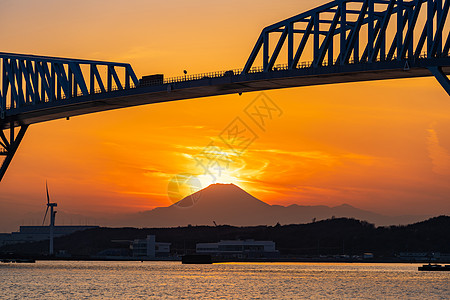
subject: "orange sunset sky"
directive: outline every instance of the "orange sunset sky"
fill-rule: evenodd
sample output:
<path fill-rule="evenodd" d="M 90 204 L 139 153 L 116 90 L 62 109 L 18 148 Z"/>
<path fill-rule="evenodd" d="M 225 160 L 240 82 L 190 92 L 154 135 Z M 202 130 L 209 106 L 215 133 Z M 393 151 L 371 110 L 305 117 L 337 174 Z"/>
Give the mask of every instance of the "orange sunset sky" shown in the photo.
<path fill-rule="evenodd" d="M 241 157 L 235 159 L 219 182 L 235 183 L 260 199 L 271 204 L 330 205 L 350 204 L 356 207 L 390 215 L 411 214 L 450 214 L 450 98 L 433 77 L 425 78 L 287 89 L 265 92 L 284 111 L 281 116 L 270 121 L 265 132 L 254 126 L 258 138 Z M 45 207 L 45 179 L 49 184 L 52 200 L 58 202 L 58 210 L 91 216 L 140 211 L 172 204 L 167 195 L 167 183 L 175 174 L 188 172 L 201 175 L 192 158 L 219 135 L 226 126 L 238 116 L 247 122 L 244 109 L 259 93 L 230 95 L 143 106 L 81 116 L 31 125 L 0 186 L 0 218 L 30 211 L 42 211 Z M 190 74 L 243 67 L 262 29 L 266 26 L 320 5 L 328 1 L 297 0 L 161 1 L 95 1 L 5 0 L 0 2 L 0 51 L 123 62 L 130 63 L 139 78 L 149 74 L 162 73 L 169 77 L 182 75 L 185 68 Z"/>

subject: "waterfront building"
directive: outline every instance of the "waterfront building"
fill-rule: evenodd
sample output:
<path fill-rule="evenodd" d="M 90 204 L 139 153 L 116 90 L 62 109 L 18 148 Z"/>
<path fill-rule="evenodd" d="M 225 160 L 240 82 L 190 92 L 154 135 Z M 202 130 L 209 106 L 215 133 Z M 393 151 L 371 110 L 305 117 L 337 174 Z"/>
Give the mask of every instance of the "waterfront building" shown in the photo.
<path fill-rule="evenodd" d="M 5 245 L 12 244 L 41 241 L 50 239 L 50 226 L 20 226 L 19 232 L 5 233 L 0 234 L 0 247 Z M 99 228 L 99 226 L 54 226 L 54 238 L 69 235 L 73 233 L 78 231 L 82 231 L 90 229 Z"/>
<path fill-rule="evenodd" d="M 279 251 L 275 247 L 275 242 L 271 241 L 256 241 L 252 239 L 246 240 L 222 240 L 217 243 L 198 243 L 196 246 L 196 254 L 208 254 L 216 256 L 228 257 L 243 258 L 273 258 L 279 256 Z"/>
<path fill-rule="evenodd" d="M 407 261 L 413 262 L 434 261 L 450 261 L 450 253 L 430 252 L 402 252 L 397 256 L 401 259 Z"/>
<path fill-rule="evenodd" d="M 149 258 L 162 257 L 166 257 L 170 255 L 170 247 L 171 243 L 156 242 L 156 239 L 154 235 L 148 235 L 146 239 L 137 239 L 132 242 L 130 247 L 131 247 L 133 257 L 144 257 Z"/>

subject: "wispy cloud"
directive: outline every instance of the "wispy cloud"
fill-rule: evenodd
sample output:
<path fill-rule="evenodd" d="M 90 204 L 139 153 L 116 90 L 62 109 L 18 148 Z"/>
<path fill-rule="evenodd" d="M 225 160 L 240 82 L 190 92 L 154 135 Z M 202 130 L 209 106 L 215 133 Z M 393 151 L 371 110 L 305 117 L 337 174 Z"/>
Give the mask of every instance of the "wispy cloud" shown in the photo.
<path fill-rule="evenodd" d="M 441 146 L 436 130 L 433 128 L 433 124 L 429 130 L 428 128 L 428 155 L 431 160 L 432 164 L 432 171 L 437 174 L 442 175 L 450 175 L 450 154 L 448 150 Z"/>
<path fill-rule="evenodd" d="M 277 155 L 289 157 L 297 159 L 302 159 L 312 161 L 328 166 L 332 166 L 337 164 L 341 164 L 349 161 L 363 165 L 371 165 L 380 160 L 379 158 L 372 156 L 354 153 L 349 153 L 335 154 L 323 151 L 318 150 L 314 151 L 289 151 L 277 149 L 261 149 L 257 150 L 251 150 L 252 152 L 259 153 L 275 154 Z"/>
<path fill-rule="evenodd" d="M 173 126 L 160 126 L 157 128 L 164 129 L 205 129 L 206 127 L 207 126 L 195 125 L 177 125 Z"/>
<path fill-rule="evenodd" d="M 146 192 L 128 191 L 117 191 L 117 193 L 128 195 L 146 196 L 166 197 L 167 197 L 167 194 L 165 193 L 158 193 Z"/>

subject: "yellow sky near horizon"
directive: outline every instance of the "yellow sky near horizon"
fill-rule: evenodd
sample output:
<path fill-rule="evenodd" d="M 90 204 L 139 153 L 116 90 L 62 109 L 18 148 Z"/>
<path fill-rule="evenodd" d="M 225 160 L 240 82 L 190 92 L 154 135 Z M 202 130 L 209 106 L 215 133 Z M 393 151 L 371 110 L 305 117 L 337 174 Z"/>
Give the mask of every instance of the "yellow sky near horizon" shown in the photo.
<path fill-rule="evenodd" d="M 252 125 L 258 138 L 241 157 L 234 159 L 223 180 L 236 183 L 260 199 L 271 204 L 338 205 L 344 203 L 386 214 L 450 214 L 450 98 L 434 78 L 424 78 L 297 88 L 264 92 L 282 109 L 283 114 L 269 123 L 265 132 Z M 30 210 L 40 210 L 45 200 L 45 180 L 48 180 L 52 196 L 61 210 L 92 215 L 139 211 L 172 204 L 167 196 L 167 185 L 171 177 L 180 173 L 202 174 L 193 158 L 214 139 L 239 115 L 250 125 L 252 121 L 245 117 L 244 108 L 259 95 L 259 92 L 181 101 L 129 108 L 37 124 L 30 127 L 0 187 L 0 201 L 11 207 L 21 205 Z M 128 1 L 125 6 L 122 1 L 27 1 L 0 1 L 1 51 L 124 62 L 130 62 L 138 77 L 162 72 L 167 76 L 180 76 L 185 68 L 190 74 L 243 67 L 263 27 L 314 7 L 328 1 L 240 1 L 214 2 L 202 0 L 188 1 Z"/>

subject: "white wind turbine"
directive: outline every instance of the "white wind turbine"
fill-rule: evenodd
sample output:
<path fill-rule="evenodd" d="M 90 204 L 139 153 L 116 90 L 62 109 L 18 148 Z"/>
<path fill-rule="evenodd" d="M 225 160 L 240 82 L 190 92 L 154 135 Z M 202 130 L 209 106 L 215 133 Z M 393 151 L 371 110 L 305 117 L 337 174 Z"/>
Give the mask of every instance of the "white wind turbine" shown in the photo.
<path fill-rule="evenodd" d="M 54 254 L 53 244 L 54 234 L 55 219 L 56 211 L 54 211 L 54 207 L 57 207 L 57 203 L 50 203 L 50 199 L 49 195 L 47 181 L 46 184 L 47 204 L 47 208 L 44 217 L 42 225 L 44 226 L 45 220 L 49 209 L 50 207 L 50 223 L 49 227 L 50 239 L 49 254 L 52 255 Z"/>

